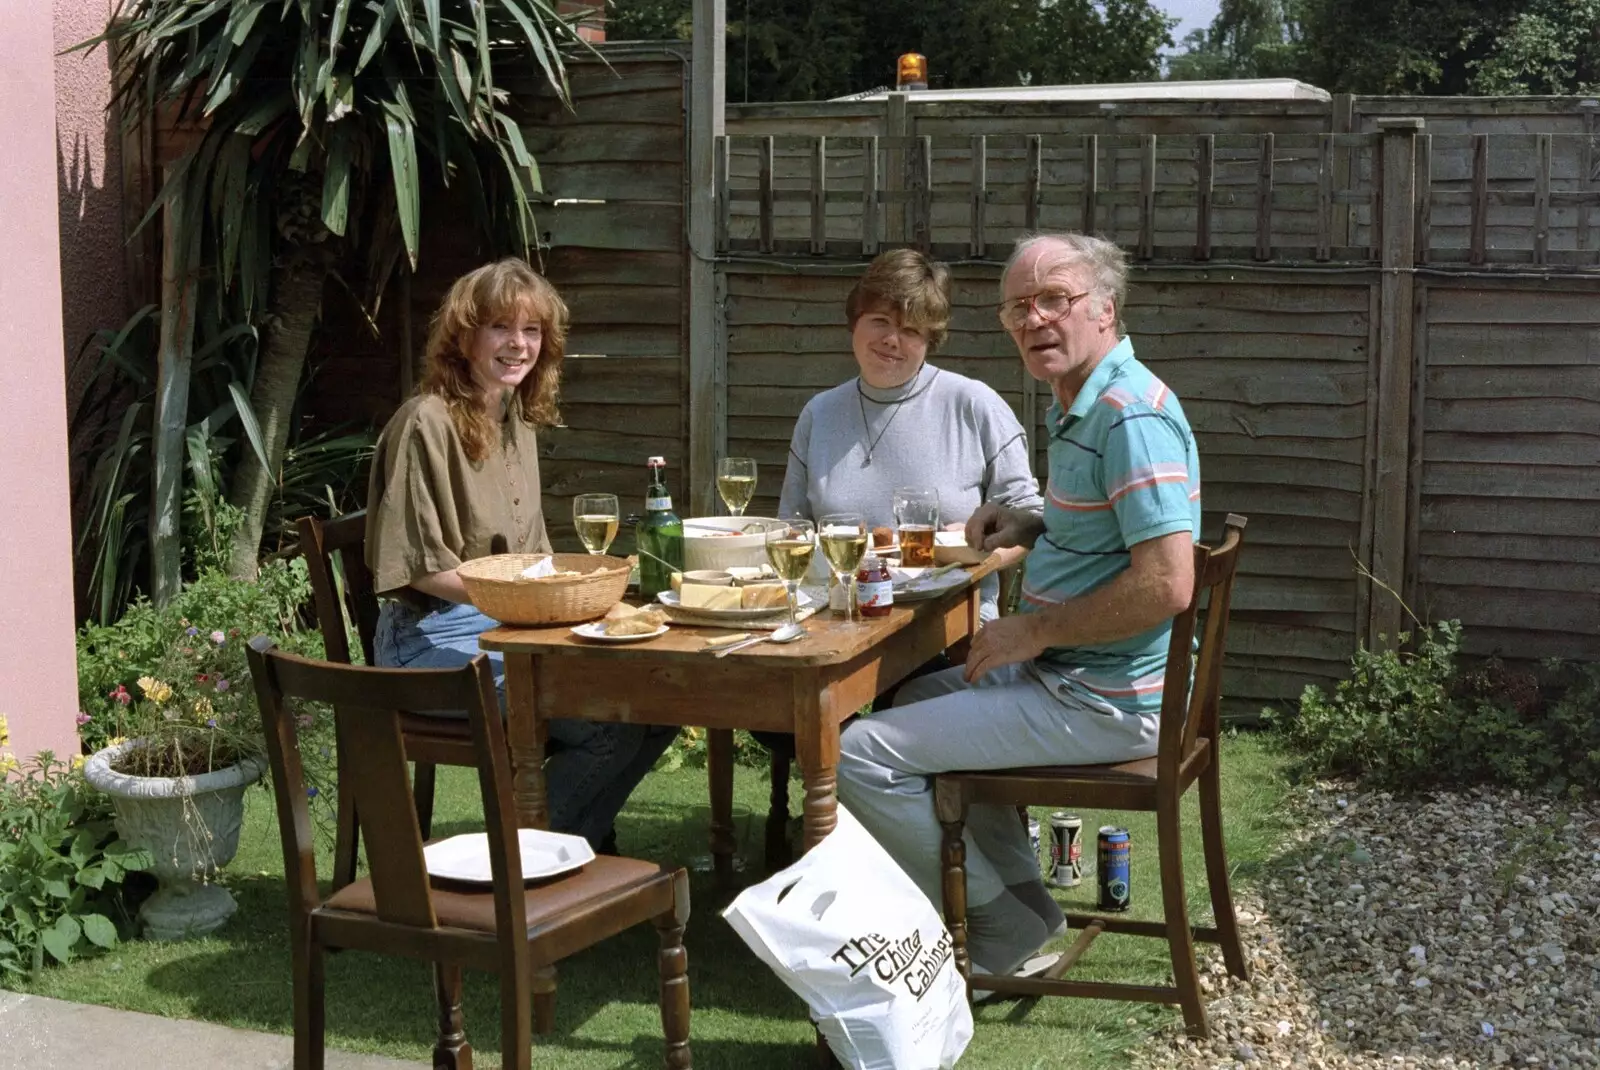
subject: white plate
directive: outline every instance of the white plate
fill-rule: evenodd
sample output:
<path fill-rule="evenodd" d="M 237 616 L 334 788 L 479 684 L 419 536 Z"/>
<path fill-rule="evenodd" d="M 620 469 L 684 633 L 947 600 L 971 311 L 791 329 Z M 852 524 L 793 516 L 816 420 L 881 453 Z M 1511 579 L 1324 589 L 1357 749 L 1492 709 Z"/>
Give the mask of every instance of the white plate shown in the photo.
<path fill-rule="evenodd" d="M 573 871 L 594 860 L 594 851 L 584 837 L 534 829 L 518 829 L 523 881 L 538 880 Z M 431 876 L 473 883 L 492 883 L 492 878 L 486 833 L 468 833 L 424 846 L 425 867 Z"/>
<path fill-rule="evenodd" d="M 933 570 L 919 568 L 905 569 L 891 568 L 894 600 L 898 603 L 930 599 L 967 585 L 970 581 L 970 576 L 965 570 L 958 568 L 926 580 L 924 574 Z"/>
<path fill-rule="evenodd" d="M 733 622 L 755 620 L 786 612 L 786 606 L 781 603 L 777 606 L 760 609 L 739 609 L 715 610 L 682 606 L 678 591 L 661 591 L 656 597 L 663 605 L 702 617 Z M 812 599 L 803 589 L 797 592 L 796 608 L 804 608 L 812 604 Z"/>
<path fill-rule="evenodd" d="M 651 639 L 666 633 L 669 629 L 668 624 L 662 624 L 654 632 L 620 636 L 608 634 L 604 629 L 604 621 L 594 621 L 572 627 L 571 633 L 584 638 L 603 642 L 624 643 Z"/>

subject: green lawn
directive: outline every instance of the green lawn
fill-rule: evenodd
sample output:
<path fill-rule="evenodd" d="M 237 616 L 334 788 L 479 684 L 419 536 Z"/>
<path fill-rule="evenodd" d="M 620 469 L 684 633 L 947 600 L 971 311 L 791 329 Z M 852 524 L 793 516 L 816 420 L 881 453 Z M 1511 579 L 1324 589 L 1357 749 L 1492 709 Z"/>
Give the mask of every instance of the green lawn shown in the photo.
<path fill-rule="evenodd" d="M 240 903 L 238 915 L 216 937 L 180 944 L 135 942 L 95 959 L 47 971 L 29 989 L 41 995 L 273 1032 L 290 1031 L 290 987 L 281 857 L 270 795 L 251 790 L 239 854 L 224 876 Z M 814 1068 L 813 1032 L 802 1003 L 753 957 L 718 915 L 733 893 L 717 891 L 708 873 L 693 876 L 694 915 L 688 931 L 695 1063 L 699 1068 Z M 577 1070 L 660 1066 L 660 1038 L 655 995 L 654 931 L 646 926 L 561 963 L 556 1035 L 536 1039 L 539 1066 Z M 1175 1008 L 1081 1000 L 1050 999 L 996 1004 L 977 1010 L 978 1030 L 961 1064 L 964 1068 L 1107 1067 L 1123 1065 L 1122 1053 L 1154 1030 L 1181 1020 Z M 424 964 L 352 952 L 332 956 L 328 965 L 328 1042 L 333 1047 L 386 1054 L 427 1064 L 434 1023 L 429 969 Z M 1229 737 L 1222 748 L 1226 829 L 1236 879 L 1250 880 L 1275 849 L 1287 819 L 1281 761 L 1268 740 L 1248 734 Z M 620 848 L 635 857 L 680 860 L 705 856 L 707 811 L 704 770 L 652 774 L 641 786 L 619 822 Z M 1098 940 L 1080 968 L 1082 976 L 1150 982 L 1170 977 L 1164 942 L 1109 935 Z M 1091 852 L 1094 828 L 1113 821 L 1130 826 L 1133 838 L 1134 917 L 1159 917 L 1154 825 L 1142 815 L 1082 814 Z M 482 1067 L 498 1064 L 496 979 L 472 974 L 466 992 L 467 1030 Z M 471 830 L 481 812 L 470 772 L 441 768 L 436 835 Z M 764 775 L 742 767 L 736 775 L 736 822 L 741 852 L 758 868 L 765 793 Z M 1202 925 L 1210 916 L 1191 791 L 1185 840 L 1191 920 Z M 1068 910 L 1092 907 L 1093 878 L 1060 899 Z M 790 812 L 799 813 L 797 783 Z"/>

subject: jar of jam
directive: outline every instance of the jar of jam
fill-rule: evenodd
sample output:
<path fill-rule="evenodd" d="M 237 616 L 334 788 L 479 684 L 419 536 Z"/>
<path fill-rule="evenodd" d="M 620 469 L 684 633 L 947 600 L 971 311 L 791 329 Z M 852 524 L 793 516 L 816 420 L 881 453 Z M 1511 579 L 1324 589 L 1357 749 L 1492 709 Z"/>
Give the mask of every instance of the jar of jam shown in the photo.
<path fill-rule="evenodd" d="M 869 553 L 864 557 L 857 575 L 857 596 L 860 613 L 863 618 L 883 617 L 889 615 L 893 602 L 891 575 L 885 560 L 873 553 Z"/>

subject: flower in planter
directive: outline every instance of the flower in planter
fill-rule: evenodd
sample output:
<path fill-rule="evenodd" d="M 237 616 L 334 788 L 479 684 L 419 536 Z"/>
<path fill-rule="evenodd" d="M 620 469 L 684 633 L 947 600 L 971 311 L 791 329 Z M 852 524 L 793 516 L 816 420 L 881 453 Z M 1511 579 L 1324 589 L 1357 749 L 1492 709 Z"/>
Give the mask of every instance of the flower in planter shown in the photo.
<path fill-rule="evenodd" d="M 158 679 L 148 676 L 141 676 L 137 682 L 145 697 L 157 705 L 161 705 L 171 698 L 173 694 L 172 687 Z"/>
<path fill-rule="evenodd" d="M 119 684 L 116 688 L 108 692 L 108 697 L 116 701 L 124 707 L 128 706 L 132 701 L 132 697 L 124 685 Z"/>
<path fill-rule="evenodd" d="M 80 710 L 75 719 L 77 726 L 82 727 L 91 722 L 92 718 L 88 713 Z"/>
<path fill-rule="evenodd" d="M 8 723 L 5 715 L 0 715 L 0 747 L 10 746 L 11 740 Z"/>
<path fill-rule="evenodd" d="M 215 630 L 210 635 L 211 640 L 219 646 L 224 644 L 226 639 L 225 633 L 219 630 Z"/>
<path fill-rule="evenodd" d="M 227 679 L 218 679 L 215 686 L 215 690 L 219 692 L 225 692 L 229 690 L 230 684 Z"/>

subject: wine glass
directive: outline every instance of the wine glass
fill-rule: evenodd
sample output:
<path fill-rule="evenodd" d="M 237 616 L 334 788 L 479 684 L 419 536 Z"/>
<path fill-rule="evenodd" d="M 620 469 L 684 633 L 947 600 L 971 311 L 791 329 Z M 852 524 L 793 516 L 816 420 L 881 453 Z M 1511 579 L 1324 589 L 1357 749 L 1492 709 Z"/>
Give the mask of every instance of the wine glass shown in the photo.
<path fill-rule="evenodd" d="M 815 527 L 811 521 L 798 518 L 787 518 L 769 526 L 765 535 L 765 547 L 771 566 L 785 585 L 789 612 L 788 634 L 795 635 L 802 633 L 796 615 L 797 593 L 799 582 L 809 571 L 816 547 Z"/>
<path fill-rule="evenodd" d="M 904 487 L 896 489 L 893 496 L 893 509 L 897 527 L 902 568 L 921 568 L 934 566 L 935 533 L 939 526 L 939 495 L 937 489 Z"/>
<path fill-rule="evenodd" d="M 864 515 L 858 512 L 824 514 L 820 519 L 819 539 L 826 559 L 836 581 L 845 586 L 846 624 L 856 623 L 856 572 L 865 553 L 868 536 Z"/>
<path fill-rule="evenodd" d="M 756 489 L 757 465 L 754 459 L 745 457 L 724 457 L 717 464 L 717 485 L 719 495 L 733 517 L 742 517 Z"/>
<path fill-rule="evenodd" d="M 573 500 L 573 519 L 578 536 L 588 552 L 593 555 L 605 554 L 618 532 L 620 515 L 618 499 L 615 494 L 587 493 L 575 496 Z"/>

